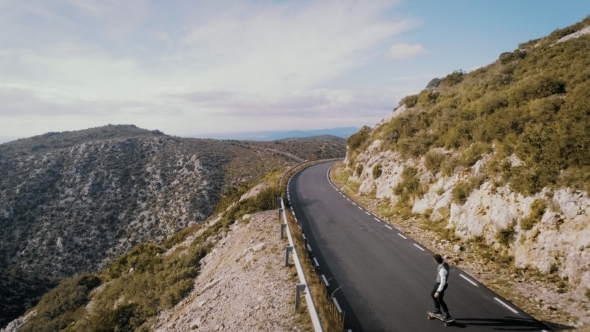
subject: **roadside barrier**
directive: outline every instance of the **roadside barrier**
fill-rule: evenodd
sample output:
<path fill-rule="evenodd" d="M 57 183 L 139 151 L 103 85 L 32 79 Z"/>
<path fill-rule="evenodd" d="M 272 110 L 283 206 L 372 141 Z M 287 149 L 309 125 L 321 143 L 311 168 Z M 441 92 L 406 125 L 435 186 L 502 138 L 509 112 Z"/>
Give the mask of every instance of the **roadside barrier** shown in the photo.
<path fill-rule="evenodd" d="M 296 285 L 296 299 L 295 303 L 297 308 L 299 305 L 299 295 L 302 290 L 306 288 L 305 294 L 305 298 L 310 316 L 314 331 L 319 332 L 323 332 L 323 331 L 315 305 L 311 296 L 311 292 L 307 284 L 303 269 L 299 260 L 296 249 L 294 251 L 294 243 L 289 226 L 282 197 L 279 198 L 282 211 L 282 214 L 289 242 L 289 246 L 286 249 L 286 265 L 288 265 L 289 252 L 292 252 L 293 259 L 297 272 L 299 278 L 300 284 Z"/>

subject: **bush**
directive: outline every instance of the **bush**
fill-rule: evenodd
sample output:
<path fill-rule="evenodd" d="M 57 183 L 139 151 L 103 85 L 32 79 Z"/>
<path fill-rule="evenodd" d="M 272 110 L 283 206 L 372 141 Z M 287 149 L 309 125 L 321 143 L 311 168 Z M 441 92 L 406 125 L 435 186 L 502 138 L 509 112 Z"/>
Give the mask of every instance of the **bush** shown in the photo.
<path fill-rule="evenodd" d="M 438 173 L 444 161 L 448 159 L 448 158 L 445 154 L 435 151 L 432 151 L 432 150 L 425 154 L 424 159 L 424 164 L 427 169 L 428 170 L 434 174 Z"/>
<path fill-rule="evenodd" d="M 347 141 L 348 146 L 351 151 L 360 148 L 367 139 L 369 137 L 371 130 L 368 126 L 363 126 L 358 132 L 350 136 Z"/>
<path fill-rule="evenodd" d="M 423 194 L 423 190 L 420 184 L 420 180 L 418 176 L 418 172 L 416 168 L 408 166 L 403 169 L 401 176 L 401 180 L 393 189 L 393 193 L 399 197 L 398 202 L 398 207 L 404 206 L 407 201 L 416 197 L 421 197 Z"/>
<path fill-rule="evenodd" d="M 501 244 L 508 246 L 514 239 L 515 232 L 513 223 L 512 222 L 509 226 L 504 229 L 500 230 L 496 235 L 496 240 Z"/>
<path fill-rule="evenodd" d="M 459 205 L 463 205 L 473 190 L 474 189 L 473 185 L 471 181 L 465 181 L 455 185 L 455 186 L 452 190 L 452 201 L 457 204 Z"/>
<path fill-rule="evenodd" d="M 373 167 L 372 172 L 373 179 L 375 179 L 379 178 L 382 174 L 382 165 L 380 164 L 378 164 Z"/>
<path fill-rule="evenodd" d="M 530 209 L 530 213 L 528 217 L 524 218 L 520 221 L 520 225 L 521 229 L 525 230 L 529 230 L 533 228 L 536 223 L 540 222 L 547 208 L 546 200 L 541 199 L 536 199 L 531 205 Z"/>
<path fill-rule="evenodd" d="M 400 105 L 404 105 L 408 108 L 412 108 L 413 107 L 417 104 L 418 100 L 418 95 L 411 95 L 404 97 L 399 103 Z"/>

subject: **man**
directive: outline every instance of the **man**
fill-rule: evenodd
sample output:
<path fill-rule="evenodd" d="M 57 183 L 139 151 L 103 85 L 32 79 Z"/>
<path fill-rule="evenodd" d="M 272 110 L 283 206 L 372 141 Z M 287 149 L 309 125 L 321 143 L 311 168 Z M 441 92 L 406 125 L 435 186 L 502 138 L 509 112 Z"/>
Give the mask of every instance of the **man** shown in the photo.
<path fill-rule="evenodd" d="M 437 276 L 436 283 L 431 293 L 431 297 L 433 298 L 435 309 L 432 313 L 435 314 L 440 315 L 443 319 L 447 320 L 451 318 L 448 308 L 444 300 L 444 293 L 448 286 L 448 280 L 450 271 L 449 266 L 445 261 L 444 263 L 442 256 L 438 254 L 432 255 L 438 265 L 437 272 Z M 441 313 L 441 306 L 443 311 Z"/>

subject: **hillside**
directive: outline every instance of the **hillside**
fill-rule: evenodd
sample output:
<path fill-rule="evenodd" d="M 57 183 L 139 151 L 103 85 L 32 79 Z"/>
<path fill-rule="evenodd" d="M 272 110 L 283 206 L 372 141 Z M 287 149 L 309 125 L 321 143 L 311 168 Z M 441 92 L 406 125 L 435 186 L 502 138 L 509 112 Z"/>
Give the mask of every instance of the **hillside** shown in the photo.
<path fill-rule="evenodd" d="M 443 250 L 449 243 L 454 263 L 460 265 L 475 253 L 478 260 L 473 265 L 495 266 L 504 280 L 490 276 L 492 287 L 506 286 L 501 292 L 543 319 L 572 327 L 590 324 L 587 314 L 590 307 L 590 137 L 590 41 L 589 16 L 584 21 L 552 33 L 546 37 L 521 44 L 517 50 L 501 54 L 494 63 L 468 73 L 458 70 L 442 78 L 433 79 L 421 93 L 403 98 L 399 107 L 373 128 L 365 127 L 349 138 L 346 161 L 335 173 L 346 190 L 364 200 L 375 212 L 401 226 L 416 227 L 424 234 L 432 234 L 432 250 Z M 526 287 L 537 283 L 542 295 Z"/>
<path fill-rule="evenodd" d="M 0 229 L 0 280 L 3 290 L 10 289 L 10 294 L 2 297 L 0 327 L 39 300 L 39 296 L 56 284 L 61 278 L 93 272 L 105 267 L 117 257 L 139 244 L 148 241 L 159 243 L 178 230 L 200 222 L 212 215 L 219 204 L 233 199 L 272 170 L 281 170 L 299 162 L 291 157 L 263 148 L 251 148 L 257 143 L 242 144 L 238 141 L 223 141 L 172 137 L 157 131 L 144 130 L 131 125 L 108 126 L 73 132 L 51 133 L 0 145 Z M 333 156 L 331 148 L 326 151 L 326 156 Z M 343 150 L 344 142 L 338 147 Z"/>
<path fill-rule="evenodd" d="M 276 198 L 280 191 L 277 186 L 280 172 L 267 174 L 262 182 L 252 188 L 241 199 L 233 201 L 225 210 L 204 222 L 190 226 L 176 233 L 161 244 L 150 242 L 142 243 L 95 273 L 63 279 L 58 286 L 43 296 L 42 300 L 22 317 L 10 323 L 3 331 L 149 331 L 154 329 L 167 331 L 253 330 L 302 331 L 309 325 L 306 313 L 292 311 L 296 273 L 293 267 L 285 267 L 282 250 L 287 242 L 277 236 L 276 215 Z M 257 306 L 246 305 L 255 299 Z M 233 315 L 227 315 L 228 308 Z M 231 303 L 226 302 L 231 297 Z"/>

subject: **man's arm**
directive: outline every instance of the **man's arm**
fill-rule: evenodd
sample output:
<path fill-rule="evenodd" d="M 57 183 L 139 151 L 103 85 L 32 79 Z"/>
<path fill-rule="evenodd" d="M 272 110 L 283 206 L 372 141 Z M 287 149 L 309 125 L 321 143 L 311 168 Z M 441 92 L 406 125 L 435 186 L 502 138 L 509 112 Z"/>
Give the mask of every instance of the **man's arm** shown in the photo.
<path fill-rule="evenodd" d="M 446 283 L 447 276 L 447 272 L 445 269 L 441 269 L 439 273 L 441 278 L 441 281 L 439 286 L 437 290 L 437 292 L 442 292 Z"/>

